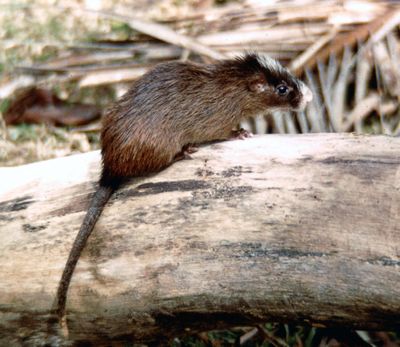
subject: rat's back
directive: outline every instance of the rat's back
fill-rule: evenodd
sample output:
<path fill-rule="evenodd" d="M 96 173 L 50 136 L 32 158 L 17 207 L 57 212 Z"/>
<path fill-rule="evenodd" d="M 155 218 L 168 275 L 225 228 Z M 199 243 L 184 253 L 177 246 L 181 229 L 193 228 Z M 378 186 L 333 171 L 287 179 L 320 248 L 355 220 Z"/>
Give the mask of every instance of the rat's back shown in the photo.
<path fill-rule="evenodd" d="M 118 103 L 113 106 L 104 117 L 101 137 L 102 143 L 103 166 L 112 171 L 114 175 L 125 176 L 136 176 L 158 171 L 172 162 L 175 156 L 190 139 L 190 143 L 196 143 L 200 139 L 208 136 L 196 136 L 197 129 L 204 134 L 207 124 L 202 125 L 212 112 L 211 105 L 216 104 L 215 94 L 205 98 L 209 93 L 213 73 L 209 66 L 190 63 L 171 62 L 159 65 L 135 82 L 129 90 Z"/>
<path fill-rule="evenodd" d="M 243 57 L 217 62 L 213 64 L 200 64 L 185 62 L 172 62 L 160 64 L 136 81 L 129 90 L 104 118 L 102 134 L 102 149 L 104 168 L 110 171 L 112 175 L 127 176 L 143 175 L 160 170 L 170 164 L 185 145 L 229 138 L 232 129 L 243 119 L 271 109 L 281 109 L 286 110 L 299 108 L 311 99 L 310 93 L 307 87 L 293 76 L 276 61 L 256 54 L 248 54 Z"/>
<path fill-rule="evenodd" d="M 184 116 L 188 116 L 193 106 L 188 100 L 189 96 L 202 88 L 205 81 L 207 72 L 197 68 L 197 74 L 200 78 L 195 80 L 189 77 L 193 71 L 194 65 L 178 62 L 172 62 L 159 65 L 134 82 L 129 90 L 108 112 L 104 117 L 101 137 L 103 161 L 104 168 L 110 171 L 110 176 L 140 176 L 152 172 L 158 171 L 170 164 L 173 160 L 175 155 L 180 152 L 183 145 L 181 141 L 182 123 Z"/>

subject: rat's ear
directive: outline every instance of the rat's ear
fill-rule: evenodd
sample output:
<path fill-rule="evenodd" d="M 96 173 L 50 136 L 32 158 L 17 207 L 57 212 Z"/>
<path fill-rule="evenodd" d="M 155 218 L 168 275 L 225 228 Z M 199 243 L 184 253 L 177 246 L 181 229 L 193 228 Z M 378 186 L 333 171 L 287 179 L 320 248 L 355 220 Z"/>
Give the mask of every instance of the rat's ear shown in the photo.
<path fill-rule="evenodd" d="M 265 79 L 261 77 L 257 77 L 259 78 L 255 78 L 249 81 L 248 86 L 248 87 L 252 92 L 259 93 L 266 91 L 267 88 Z"/>

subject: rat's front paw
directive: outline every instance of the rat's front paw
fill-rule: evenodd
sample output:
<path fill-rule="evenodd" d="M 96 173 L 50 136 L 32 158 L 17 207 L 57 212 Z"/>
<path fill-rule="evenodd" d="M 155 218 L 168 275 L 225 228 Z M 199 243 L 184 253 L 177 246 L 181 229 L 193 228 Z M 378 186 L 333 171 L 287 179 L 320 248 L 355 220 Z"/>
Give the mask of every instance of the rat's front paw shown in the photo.
<path fill-rule="evenodd" d="M 241 129 L 233 131 L 232 131 L 230 139 L 232 140 L 241 139 L 239 140 L 244 140 L 244 139 L 253 137 L 253 134 L 249 131 L 246 130 L 242 128 Z"/>

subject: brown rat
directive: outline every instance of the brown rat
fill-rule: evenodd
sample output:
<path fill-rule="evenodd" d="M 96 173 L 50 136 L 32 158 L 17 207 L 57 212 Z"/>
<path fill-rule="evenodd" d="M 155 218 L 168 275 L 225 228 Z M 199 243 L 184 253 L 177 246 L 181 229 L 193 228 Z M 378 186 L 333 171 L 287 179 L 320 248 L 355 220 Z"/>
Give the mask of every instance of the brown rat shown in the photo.
<path fill-rule="evenodd" d="M 99 185 L 73 245 L 58 287 L 56 308 L 59 318 L 63 318 L 65 314 L 66 297 L 71 278 L 81 253 L 91 232 L 105 205 L 112 194 L 124 180 L 130 177 L 144 176 L 164 169 L 176 160 L 188 146 L 215 140 L 230 139 L 234 127 L 243 119 L 271 110 L 300 110 L 312 99 L 311 91 L 277 62 L 270 58 L 252 53 L 235 59 L 220 61 L 214 64 L 199 64 L 187 62 L 171 62 L 160 64 L 136 81 L 129 90 L 105 115 L 101 135 L 101 150 L 103 166 Z"/>

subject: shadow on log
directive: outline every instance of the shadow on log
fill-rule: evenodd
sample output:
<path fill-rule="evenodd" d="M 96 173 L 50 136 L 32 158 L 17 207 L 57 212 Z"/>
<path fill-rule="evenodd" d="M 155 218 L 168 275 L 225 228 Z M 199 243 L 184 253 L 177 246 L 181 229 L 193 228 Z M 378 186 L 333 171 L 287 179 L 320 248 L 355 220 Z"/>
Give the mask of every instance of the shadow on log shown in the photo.
<path fill-rule="evenodd" d="M 400 139 L 381 136 L 361 136 L 337 134 L 316 134 L 296 136 L 268 135 L 242 141 L 228 141 L 202 147 L 190 160 L 178 162 L 159 174 L 151 177 L 134 179 L 112 197 L 94 231 L 74 274 L 67 304 L 69 336 L 72 341 L 91 341 L 96 343 L 125 338 L 140 341 L 167 338 L 192 331 L 265 321 L 291 322 L 370 329 L 393 329 L 400 327 Z M 45 337 L 45 322 L 53 301 L 59 279 L 73 240 L 79 228 L 99 173 L 99 152 L 94 152 L 17 167 L 0 169 L 0 336 L 0 344 L 18 345 L 22 340 Z"/>

